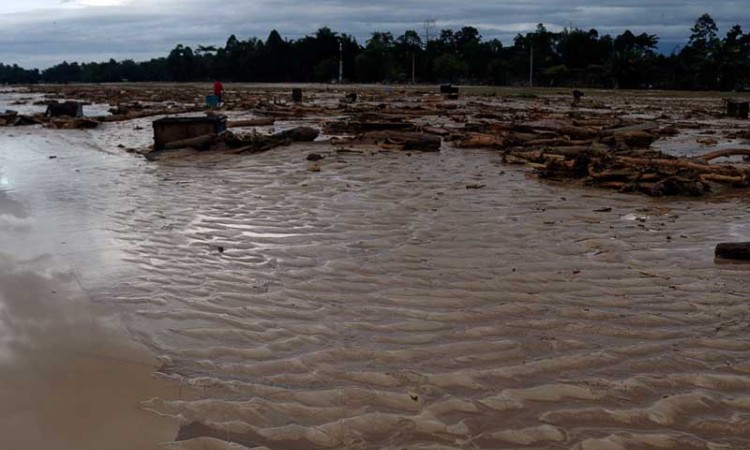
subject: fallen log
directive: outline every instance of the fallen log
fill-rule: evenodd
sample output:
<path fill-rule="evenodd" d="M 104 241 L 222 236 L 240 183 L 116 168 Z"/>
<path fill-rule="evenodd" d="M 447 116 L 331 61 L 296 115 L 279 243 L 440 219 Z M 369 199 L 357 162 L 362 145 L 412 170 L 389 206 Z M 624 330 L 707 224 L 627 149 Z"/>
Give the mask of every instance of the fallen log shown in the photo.
<path fill-rule="evenodd" d="M 697 156 L 693 159 L 704 161 L 707 162 L 721 157 L 742 156 L 750 156 L 750 149 L 746 148 L 730 148 L 710 152 L 703 155 Z"/>
<path fill-rule="evenodd" d="M 587 139 L 595 137 L 598 134 L 596 130 L 589 128 L 575 126 L 563 121 L 557 120 L 536 120 L 538 121 L 525 122 L 517 125 L 515 129 L 527 131 L 538 134 L 538 130 L 550 131 L 559 135 L 566 135 L 572 138 Z"/>
<path fill-rule="evenodd" d="M 567 156 L 568 157 L 586 156 L 597 157 L 604 157 L 607 153 L 607 149 L 597 146 L 562 146 L 558 147 L 550 147 L 543 150 L 544 153 Z"/>
<path fill-rule="evenodd" d="M 571 145 L 571 140 L 564 138 L 547 138 L 545 139 L 539 139 L 533 140 L 526 142 L 526 145 L 531 146 L 547 146 L 547 147 Z"/>
<path fill-rule="evenodd" d="M 475 133 L 471 133 L 453 145 L 458 148 L 464 148 L 468 149 L 473 148 L 490 148 L 501 149 L 506 146 L 505 140 L 499 136 L 487 134 Z"/>
<path fill-rule="evenodd" d="M 216 134 L 212 133 L 192 138 L 169 142 L 164 145 L 165 150 L 166 149 L 195 148 L 198 149 L 206 148 L 215 142 L 216 138 Z"/>
<path fill-rule="evenodd" d="M 715 250 L 715 257 L 718 259 L 743 260 L 750 260 L 750 242 L 745 242 L 743 243 L 722 243 L 718 244 Z"/>
<path fill-rule="evenodd" d="M 365 136 L 378 141 L 395 145 L 403 150 L 414 150 L 430 152 L 435 152 L 440 151 L 442 140 L 440 137 L 423 133 L 392 131 L 379 131 L 377 132 L 365 133 Z"/>
<path fill-rule="evenodd" d="M 95 118 L 101 122 L 117 122 L 131 120 L 148 117 L 163 115 L 172 115 L 181 114 L 198 111 L 201 109 L 193 106 L 188 108 L 178 108 L 168 109 L 150 110 L 129 112 L 124 114 L 115 114 L 108 116 L 101 116 Z"/>
<path fill-rule="evenodd" d="M 671 176 L 649 186 L 649 183 L 636 184 L 637 188 L 648 195 L 656 197 L 680 195 L 701 196 L 710 191 L 710 186 L 706 183 L 700 180 L 677 176 Z"/>
<path fill-rule="evenodd" d="M 442 144 L 442 139 L 438 136 L 423 133 L 413 132 L 391 131 L 377 131 L 360 134 L 355 138 L 342 142 L 351 145 L 376 145 L 382 148 L 390 149 L 435 152 L 439 151 Z"/>
<path fill-rule="evenodd" d="M 277 133 L 273 135 L 264 135 L 255 133 L 245 136 L 237 136 L 230 132 L 226 133 L 222 135 L 222 141 L 230 148 L 232 148 L 234 153 L 251 151 L 256 152 L 265 151 L 278 146 L 287 145 L 294 142 L 313 142 L 319 135 L 319 131 L 311 127 L 298 127 Z"/>
<path fill-rule="evenodd" d="M 617 181 L 606 181 L 608 182 L 603 182 L 597 185 L 600 187 L 604 188 L 620 190 L 624 190 L 627 185 L 625 182 Z"/>
<path fill-rule="evenodd" d="M 427 126 L 421 129 L 422 132 L 439 136 L 443 137 L 448 136 L 452 133 L 447 129 Z"/>
<path fill-rule="evenodd" d="M 731 176 L 716 174 L 702 174 L 698 177 L 702 180 L 700 181 L 709 182 L 713 182 L 725 184 L 741 185 L 747 183 L 747 178 L 742 176 Z"/>
<path fill-rule="evenodd" d="M 355 123 L 351 124 L 361 129 L 360 130 L 365 132 L 370 131 L 400 130 L 410 130 L 414 128 L 413 124 L 406 122 L 362 122 L 357 124 Z"/>
<path fill-rule="evenodd" d="M 589 175 L 593 180 L 600 181 L 628 180 L 632 179 L 641 178 L 639 172 L 632 169 L 615 169 L 600 171 L 595 171 L 590 164 L 588 169 Z"/>
<path fill-rule="evenodd" d="M 13 126 L 19 126 L 38 125 L 43 123 L 42 121 L 34 117 L 23 115 L 19 115 L 12 123 Z"/>
<path fill-rule="evenodd" d="M 246 119 L 231 121 L 227 122 L 227 126 L 231 128 L 249 127 L 258 126 L 271 126 L 275 124 L 275 118 L 259 118 L 257 119 Z"/>
<path fill-rule="evenodd" d="M 616 156 L 615 160 L 620 163 L 637 167 L 647 167 L 654 168 L 671 173 L 675 173 L 680 170 L 690 170 L 700 174 L 707 174 L 711 173 L 730 176 L 741 176 L 747 179 L 750 174 L 750 170 L 741 170 L 735 167 L 730 166 L 712 165 L 687 160 L 675 159 L 647 158 L 638 158 L 622 156 Z"/>
<path fill-rule="evenodd" d="M 66 119 L 62 118 L 55 118 L 50 120 L 47 124 L 48 128 L 65 129 L 91 129 L 95 128 L 99 126 L 100 122 L 94 119 L 88 118 L 70 118 Z"/>
<path fill-rule="evenodd" d="M 618 132 L 614 133 L 615 145 L 621 148 L 649 148 L 654 141 L 658 139 L 658 136 L 657 136 L 645 131 L 628 131 L 624 132 Z"/>
<path fill-rule="evenodd" d="M 274 138 L 279 139 L 288 140 L 292 142 L 311 142 L 318 138 L 320 133 L 317 129 L 310 127 L 306 127 L 298 127 L 280 132 L 273 136 Z"/>
<path fill-rule="evenodd" d="M 615 128 L 603 131 L 603 135 L 612 135 L 620 133 L 635 132 L 646 132 L 658 129 L 660 125 L 656 122 L 651 121 L 635 125 Z"/>

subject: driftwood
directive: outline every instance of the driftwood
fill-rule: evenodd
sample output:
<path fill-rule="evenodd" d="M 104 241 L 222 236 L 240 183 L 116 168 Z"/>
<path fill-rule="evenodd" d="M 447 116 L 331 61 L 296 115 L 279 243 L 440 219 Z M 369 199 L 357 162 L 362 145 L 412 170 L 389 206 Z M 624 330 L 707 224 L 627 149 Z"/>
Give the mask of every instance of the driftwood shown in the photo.
<path fill-rule="evenodd" d="M 619 133 L 636 132 L 646 132 L 655 130 L 659 128 L 659 123 L 651 121 L 634 125 L 615 128 L 606 130 L 601 134 L 608 135 L 614 135 Z"/>
<path fill-rule="evenodd" d="M 439 151 L 441 146 L 442 141 L 440 137 L 423 133 L 411 132 L 389 131 L 377 131 L 363 134 L 362 138 L 372 140 L 382 146 L 384 145 L 389 148 L 395 148 L 403 150 L 413 150 L 430 152 L 435 151 Z"/>
<path fill-rule="evenodd" d="M 457 148 L 492 148 L 501 149 L 506 147 L 506 141 L 502 138 L 496 135 L 477 133 L 471 133 L 459 141 L 454 144 Z"/>
<path fill-rule="evenodd" d="M 51 128 L 64 129 L 92 129 L 98 127 L 100 123 L 98 120 L 90 118 L 85 118 L 53 118 L 48 122 L 47 126 Z"/>
<path fill-rule="evenodd" d="M 569 136 L 572 138 L 587 139 L 597 137 L 598 133 L 594 128 L 576 126 L 560 120 L 539 120 L 537 121 L 526 122 L 517 125 L 516 129 L 534 132 L 538 130 L 544 130 L 552 132 L 558 135 L 564 135 Z"/>
<path fill-rule="evenodd" d="M 180 108 L 158 109 L 133 111 L 124 113 L 113 114 L 109 116 L 102 116 L 95 118 L 101 122 L 117 122 L 162 115 L 173 115 L 199 111 L 203 108 L 193 107 L 187 107 L 185 108 Z"/>
<path fill-rule="evenodd" d="M 146 159 L 153 161 L 159 160 L 163 157 L 174 157 L 182 155 L 181 151 L 185 149 L 201 149 L 206 153 L 223 153 L 227 154 L 250 153 L 258 153 L 295 142 L 310 142 L 317 138 L 319 133 L 316 129 L 309 127 L 299 127 L 271 135 L 263 135 L 255 133 L 245 136 L 238 136 L 230 132 L 223 133 L 218 137 L 214 134 L 209 134 L 190 139 L 172 142 L 167 144 L 164 150 L 153 151 L 145 154 Z M 197 154 L 193 151 L 183 153 L 187 155 Z"/>
<path fill-rule="evenodd" d="M 586 184 L 615 189 L 625 192 L 639 192 L 654 196 L 683 195 L 700 196 L 711 190 L 711 183 L 717 183 L 740 187 L 750 185 L 750 168 L 710 164 L 689 159 L 673 158 L 653 151 L 642 156 L 622 156 L 605 148 L 587 147 L 554 147 L 534 150 L 521 147 L 508 151 L 503 160 L 511 163 L 521 161 L 534 170 L 540 178 L 581 180 Z"/>
<path fill-rule="evenodd" d="M 448 130 L 444 128 L 433 127 L 429 126 L 421 127 L 421 131 L 428 134 L 431 134 L 443 137 L 447 136 L 451 134 L 451 131 Z"/>
<path fill-rule="evenodd" d="M 330 122 L 325 125 L 325 131 L 329 134 L 356 134 L 365 132 L 378 131 L 398 130 L 405 131 L 410 131 L 415 128 L 413 124 L 399 120 L 395 121 L 382 121 L 348 121 Z"/>
<path fill-rule="evenodd" d="M 622 131 L 614 133 L 614 137 L 615 143 L 618 148 L 649 148 L 652 143 L 658 139 L 658 136 L 645 131 Z"/>
<path fill-rule="evenodd" d="M 715 256 L 720 259 L 743 260 L 750 260 L 750 242 L 746 242 L 744 243 L 724 243 L 718 244 L 715 250 Z"/>
<path fill-rule="evenodd" d="M 298 127 L 280 132 L 272 136 L 275 139 L 287 140 L 291 142 L 311 142 L 315 140 L 320 134 L 318 130 L 314 128 L 310 127 L 306 127 Z"/>
<path fill-rule="evenodd" d="M 750 166 L 710 165 L 708 161 L 723 156 L 750 155 L 750 149 L 726 149 L 695 158 L 677 158 L 649 149 L 652 143 L 663 135 L 675 134 L 676 129 L 663 128 L 655 121 L 634 124 L 614 119 L 575 120 L 557 115 L 549 115 L 545 118 L 520 122 L 467 122 L 461 135 L 457 133 L 445 138 L 459 148 L 493 148 L 503 151 L 503 161 L 512 164 L 521 163 L 534 170 L 539 178 L 577 180 L 586 184 L 616 189 L 626 192 L 640 192 L 655 196 L 670 195 L 701 195 L 709 191 L 714 183 L 738 187 L 750 186 Z"/>
<path fill-rule="evenodd" d="M 198 137 L 186 139 L 170 142 L 164 145 L 164 149 L 173 149 L 188 148 L 203 149 L 208 147 L 215 142 L 216 138 L 216 134 L 206 134 Z"/>
<path fill-rule="evenodd" d="M 721 157 L 742 156 L 750 156 L 750 149 L 746 148 L 728 148 L 730 149 L 725 149 L 713 151 L 706 154 L 694 157 L 695 159 L 705 161 L 707 162 Z"/>
<path fill-rule="evenodd" d="M 292 129 L 283 131 L 272 135 L 265 135 L 254 133 L 248 135 L 240 136 L 229 133 L 222 135 L 222 142 L 229 148 L 231 153 L 256 153 L 266 151 L 279 146 L 287 145 L 294 142 L 312 142 L 320 135 L 317 129 L 309 127 L 298 127 Z"/>
<path fill-rule="evenodd" d="M 414 132 L 390 131 L 374 131 L 360 134 L 353 138 L 340 140 L 336 143 L 357 146 L 376 146 L 380 148 L 392 150 L 409 150 L 431 152 L 435 152 L 439 151 L 443 140 L 438 136 L 424 133 Z"/>
<path fill-rule="evenodd" d="M 646 158 L 636 158 L 635 157 L 616 157 L 617 161 L 624 164 L 639 167 L 651 167 L 669 173 L 675 173 L 681 170 L 687 170 L 702 174 L 716 174 L 734 177 L 741 176 L 747 178 L 750 174 L 750 169 L 743 170 L 732 166 L 712 165 L 680 159 Z"/>
<path fill-rule="evenodd" d="M 227 126 L 231 128 L 249 127 L 258 126 L 271 126 L 275 124 L 275 118 L 260 118 L 258 119 L 246 119 L 231 121 L 227 122 Z"/>
<path fill-rule="evenodd" d="M 747 183 L 747 176 L 731 176 L 716 174 L 701 174 L 699 177 L 702 181 L 707 182 L 713 182 L 726 184 L 741 185 Z"/>

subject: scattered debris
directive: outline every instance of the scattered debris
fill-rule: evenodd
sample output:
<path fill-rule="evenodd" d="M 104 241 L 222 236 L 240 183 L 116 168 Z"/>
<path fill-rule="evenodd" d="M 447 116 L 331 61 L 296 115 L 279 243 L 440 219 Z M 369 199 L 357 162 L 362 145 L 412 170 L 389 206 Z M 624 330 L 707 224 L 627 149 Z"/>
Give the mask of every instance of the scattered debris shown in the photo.
<path fill-rule="evenodd" d="M 745 242 L 743 243 L 724 243 L 718 244 L 715 250 L 715 255 L 717 259 L 740 260 L 750 260 L 750 242 Z"/>
<path fill-rule="evenodd" d="M 373 145 L 382 149 L 395 150 L 412 150 L 428 152 L 435 152 L 440 151 L 442 141 L 440 137 L 424 133 L 414 132 L 388 131 L 376 131 L 372 132 L 363 133 L 351 139 L 338 141 L 337 143 L 356 146 L 359 145 Z"/>
<path fill-rule="evenodd" d="M 578 106 L 584 96 L 584 93 L 579 90 L 575 90 L 572 92 L 573 100 L 572 105 L 574 106 Z"/>
<path fill-rule="evenodd" d="M 292 101 L 296 103 L 301 103 L 303 100 L 303 92 L 301 88 L 296 88 L 292 89 Z"/>
<path fill-rule="evenodd" d="M 531 175 L 538 178 L 658 196 L 669 195 L 701 195 L 720 186 L 747 188 L 750 167 L 738 157 L 750 157 L 750 142 L 731 142 L 733 148 L 726 148 L 729 139 L 750 139 L 750 135 L 731 120 L 707 126 L 703 120 L 742 116 L 748 102 L 735 100 L 697 103 L 677 98 L 659 99 L 659 104 L 646 101 L 635 112 L 633 99 L 615 96 L 587 99 L 585 108 L 570 108 L 571 94 L 575 107 L 585 96 L 580 90 L 554 94 L 518 93 L 502 96 L 495 92 L 448 101 L 460 89 L 447 83 L 437 92 L 433 89 L 401 89 L 359 88 L 331 86 L 302 103 L 303 89 L 294 87 L 290 103 L 286 91 L 277 88 L 239 89 L 227 100 L 226 110 L 251 112 L 256 118 L 235 120 L 223 124 L 235 129 L 274 126 L 279 122 L 315 126 L 272 134 L 259 133 L 259 129 L 245 135 L 211 127 L 161 139 L 155 129 L 155 151 L 148 158 L 160 157 L 158 152 L 168 150 L 173 154 L 202 151 L 244 153 L 263 151 L 292 142 L 317 141 L 320 127 L 337 151 L 370 152 L 382 150 L 438 151 L 444 146 L 461 149 L 487 149 L 499 152 L 504 163 L 524 165 L 532 170 Z M 190 86 L 30 86 L 28 91 L 47 95 L 44 105 L 65 105 L 73 97 L 79 105 L 92 103 L 113 105 L 110 116 L 96 118 L 23 116 L 11 111 L 0 115 L 0 124 L 5 126 L 39 123 L 52 128 L 89 128 L 98 124 L 158 115 L 173 116 L 180 113 L 205 110 L 205 90 Z M 692 135 L 713 151 L 697 157 L 677 156 L 660 152 L 657 147 L 663 140 L 682 133 Z"/>
<path fill-rule="evenodd" d="M 238 135 L 226 130 L 218 134 L 210 133 L 190 138 L 170 141 L 160 147 L 154 146 L 154 150 L 143 155 L 150 161 L 158 160 L 166 156 L 179 156 L 180 152 L 185 155 L 185 150 L 230 153 L 236 154 L 241 153 L 258 153 L 295 142 L 313 142 L 319 135 L 319 131 L 310 127 L 298 127 L 271 135 L 264 135 L 254 132 L 247 135 Z M 189 131 L 194 132 L 195 128 Z M 174 137 L 175 134 L 168 134 Z"/>
<path fill-rule="evenodd" d="M 276 120 L 273 118 L 259 118 L 257 119 L 250 119 L 236 120 L 227 122 L 227 127 L 230 128 L 253 127 L 266 126 L 273 126 Z"/>
<path fill-rule="evenodd" d="M 440 86 L 440 93 L 446 95 L 458 95 L 459 93 L 459 88 L 450 84 L 444 84 Z"/>
<path fill-rule="evenodd" d="M 53 118 L 47 123 L 47 127 L 58 129 L 90 129 L 98 127 L 100 123 L 97 119 L 81 117 L 79 118 L 61 117 L 63 118 Z"/>
<path fill-rule="evenodd" d="M 83 117 L 83 106 L 80 102 L 71 101 L 61 102 L 53 101 L 48 104 L 45 115 L 49 117 L 59 117 L 78 118 Z"/>
<path fill-rule="evenodd" d="M 161 150 L 166 148 L 169 143 L 177 143 L 177 147 L 173 146 L 168 148 L 180 148 L 179 144 L 190 148 L 190 144 L 184 145 L 184 142 L 196 138 L 202 138 L 201 142 L 207 139 L 206 136 L 211 135 L 215 136 L 226 130 L 226 117 L 219 115 L 208 115 L 201 117 L 169 117 L 157 120 L 153 122 L 154 137 L 154 149 Z"/>
<path fill-rule="evenodd" d="M 193 148 L 196 149 L 206 149 L 212 145 L 215 142 L 217 135 L 213 133 L 207 134 L 191 138 L 173 141 L 163 144 L 162 148 L 167 149 Z"/>
<path fill-rule="evenodd" d="M 728 99 L 725 103 L 726 115 L 730 117 L 742 119 L 748 119 L 750 112 L 750 102 L 746 101 L 739 101 Z"/>

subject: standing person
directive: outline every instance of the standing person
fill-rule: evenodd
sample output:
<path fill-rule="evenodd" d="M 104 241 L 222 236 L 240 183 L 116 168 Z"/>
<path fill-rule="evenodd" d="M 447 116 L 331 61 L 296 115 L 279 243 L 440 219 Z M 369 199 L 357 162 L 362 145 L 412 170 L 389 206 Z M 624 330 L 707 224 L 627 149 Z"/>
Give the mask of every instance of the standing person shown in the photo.
<path fill-rule="evenodd" d="M 214 95 L 219 98 L 218 99 L 218 103 L 220 104 L 224 101 L 223 100 L 224 87 L 220 80 L 217 79 L 214 83 L 213 87 Z"/>

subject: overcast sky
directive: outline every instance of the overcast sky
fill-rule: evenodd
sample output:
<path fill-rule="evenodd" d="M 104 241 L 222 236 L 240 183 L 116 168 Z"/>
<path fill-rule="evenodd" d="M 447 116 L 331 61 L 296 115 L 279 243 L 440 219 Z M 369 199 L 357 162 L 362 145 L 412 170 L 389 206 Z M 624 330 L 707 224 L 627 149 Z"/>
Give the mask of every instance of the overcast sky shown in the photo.
<path fill-rule="evenodd" d="M 372 31 L 391 31 L 397 36 L 407 29 L 415 29 L 422 33 L 424 20 L 434 19 L 438 29 L 471 25 L 477 27 L 485 38 L 499 38 L 508 46 L 517 33 L 531 31 L 540 21 L 554 32 L 564 27 L 595 28 L 602 34 L 618 34 L 627 29 L 659 35 L 661 39 L 660 49 L 668 53 L 677 46 L 685 43 L 695 19 L 706 12 L 715 18 L 722 34 L 732 25 L 738 23 L 750 32 L 750 5 L 747 0 L 566 0 L 318 0 L 0 0 L 0 62 L 42 68 L 64 61 L 104 61 L 110 58 L 142 60 L 165 55 L 178 43 L 189 45 L 223 45 L 231 33 L 242 39 L 255 36 L 265 39 L 271 29 L 276 29 L 285 37 L 295 39 L 310 33 L 323 26 L 354 35 L 363 43 Z"/>

